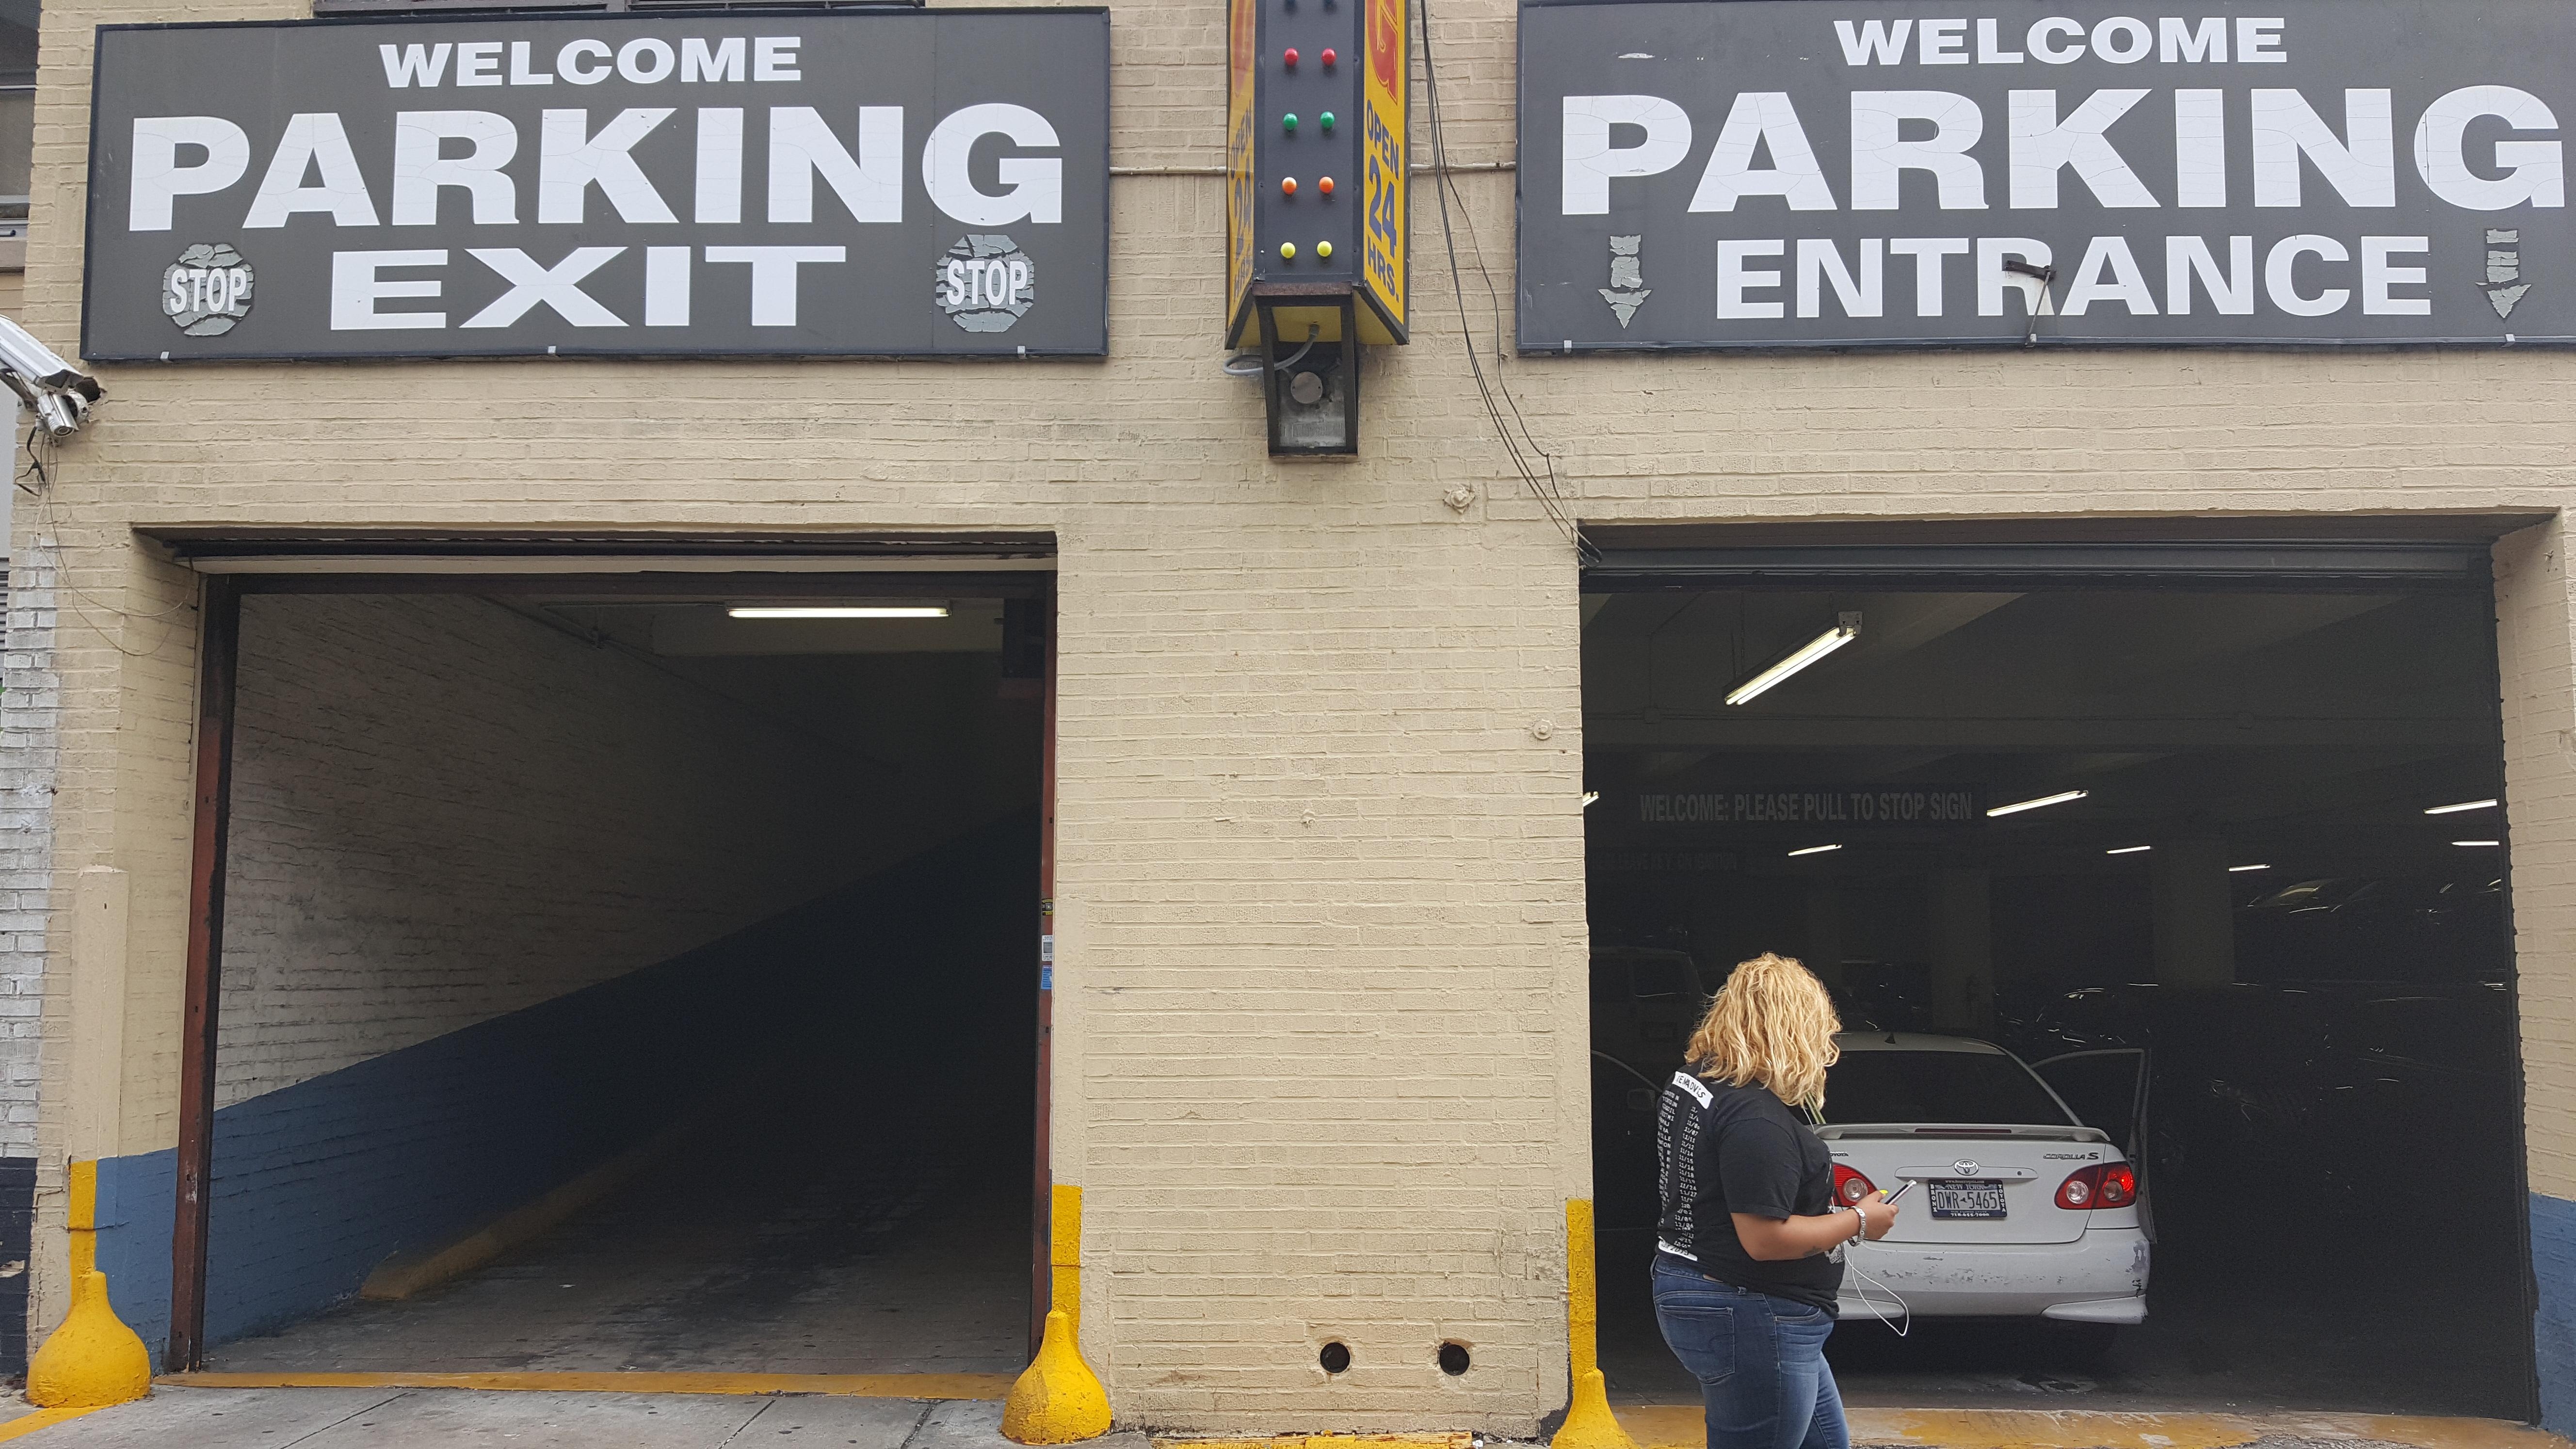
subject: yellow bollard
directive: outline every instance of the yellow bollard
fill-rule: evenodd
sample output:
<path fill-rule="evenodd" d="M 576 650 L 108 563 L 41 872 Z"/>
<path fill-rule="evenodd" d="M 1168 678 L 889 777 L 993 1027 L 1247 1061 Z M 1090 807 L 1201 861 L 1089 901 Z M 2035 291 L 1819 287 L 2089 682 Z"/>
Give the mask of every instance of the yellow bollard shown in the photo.
<path fill-rule="evenodd" d="M 1567 1416 L 1550 1443 L 1550 1449 L 1639 1449 L 1615 1418 L 1606 1399 L 1606 1380 L 1597 1362 L 1597 1274 L 1594 1237 L 1594 1204 L 1588 1200 L 1568 1200 L 1566 1207 L 1569 1304 L 1568 1315 L 1572 1375 L 1571 1398 Z"/>
<path fill-rule="evenodd" d="M 26 1397 L 41 1408 L 110 1406 L 142 1398 L 150 1391 L 150 1357 L 139 1336 L 114 1316 L 105 1275 L 96 1269 L 96 1162 L 76 1162 L 69 1167 L 69 1221 L 72 1302 L 68 1314 L 29 1362 Z"/>
<path fill-rule="evenodd" d="M 1005 1404 L 1002 1431 L 1006 1438 L 1023 1445 L 1060 1445 L 1094 1438 L 1110 1430 L 1112 1415 L 1103 1384 L 1081 1354 L 1078 1339 L 1080 1279 L 1081 1188 L 1062 1184 L 1053 1187 L 1050 1241 L 1053 1303 L 1037 1356 L 1015 1383 Z"/>

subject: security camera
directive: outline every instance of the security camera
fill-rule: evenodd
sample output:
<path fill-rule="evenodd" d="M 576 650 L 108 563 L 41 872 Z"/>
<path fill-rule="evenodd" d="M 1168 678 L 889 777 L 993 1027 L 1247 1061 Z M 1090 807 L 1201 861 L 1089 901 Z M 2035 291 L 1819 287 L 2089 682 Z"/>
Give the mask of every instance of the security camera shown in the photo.
<path fill-rule="evenodd" d="M 78 431 L 91 405 L 104 394 L 96 380 L 74 368 L 12 320 L 0 316 L 0 380 L 36 413 L 46 432 L 59 440 Z"/>

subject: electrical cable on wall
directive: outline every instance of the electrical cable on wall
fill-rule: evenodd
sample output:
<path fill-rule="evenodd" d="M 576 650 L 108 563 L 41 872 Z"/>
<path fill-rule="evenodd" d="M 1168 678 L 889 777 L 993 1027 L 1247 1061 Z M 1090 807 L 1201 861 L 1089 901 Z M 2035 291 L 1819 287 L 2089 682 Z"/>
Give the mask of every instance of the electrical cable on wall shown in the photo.
<path fill-rule="evenodd" d="M 1445 154 L 1445 127 L 1432 42 L 1428 0 L 1417 0 L 1428 117 L 1437 200 L 1454 296 L 1458 306 L 1462 342 L 1481 403 L 1514 468 L 1547 515 L 1587 563 L 1599 556 L 1565 506 L 1554 456 L 1535 442 L 1516 401 L 1501 376 L 1500 303 L 1492 293 L 1490 273 L 1478 262 L 1496 313 L 1497 368 L 1489 380 L 1471 333 L 1451 213 L 1451 194 L 1456 184 Z M 1467 208 L 1462 195 L 1456 199 L 1461 213 Z"/>

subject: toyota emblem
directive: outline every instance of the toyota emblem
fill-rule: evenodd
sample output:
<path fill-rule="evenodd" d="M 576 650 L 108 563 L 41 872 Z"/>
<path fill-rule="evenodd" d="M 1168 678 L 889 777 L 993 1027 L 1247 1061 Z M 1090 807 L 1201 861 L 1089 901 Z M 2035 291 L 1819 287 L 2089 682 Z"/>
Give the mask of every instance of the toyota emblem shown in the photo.
<path fill-rule="evenodd" d="M 1962 1159 L 1955 1161 L 1952 1165 L 1954 1172 L 1962 1177 L 1973 1177 L 1979 1175 L 1982 1166 L 1974 1160 Z"/>

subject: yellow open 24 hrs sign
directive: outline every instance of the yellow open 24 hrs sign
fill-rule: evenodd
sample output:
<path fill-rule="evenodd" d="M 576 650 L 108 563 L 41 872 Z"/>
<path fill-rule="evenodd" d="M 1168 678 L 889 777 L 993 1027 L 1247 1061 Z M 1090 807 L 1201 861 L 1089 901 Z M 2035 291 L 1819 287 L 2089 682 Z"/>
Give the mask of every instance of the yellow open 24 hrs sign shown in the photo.
<path fill-rule="evenodd" d="M 1357 294 L 1359 342 L 1381 344 L 1405 342 L 1409 55 L 1406 0 L 1229 0 L 1228 344 L 1242 347 L 1256 334 L 1252 302 L 1256 293 L 1304 298 Z"/>
<path fill-rule="evenodd" d="M 1364 205 L 1362 292 L 1399 341 L 1407 326 L 1407 178 L 1409 67 L 1406 0 L 1367 0 L 1368 66 L 1365 80 Z"/>

